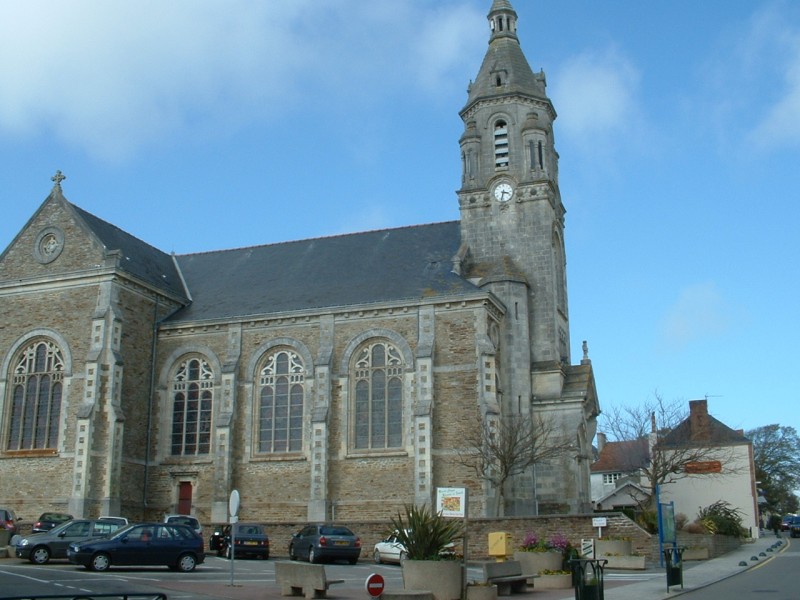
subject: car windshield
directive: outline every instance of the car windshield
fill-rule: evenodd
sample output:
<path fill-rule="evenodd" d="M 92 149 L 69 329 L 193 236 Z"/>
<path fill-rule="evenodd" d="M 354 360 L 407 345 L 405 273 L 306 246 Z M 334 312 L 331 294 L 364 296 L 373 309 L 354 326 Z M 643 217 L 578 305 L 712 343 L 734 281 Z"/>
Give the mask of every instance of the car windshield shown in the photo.
<path fill-rule="evenodd" d="M 48 535 L 56 535 L 62 531 L 63 531 L 72 524 L 72 521 L 68 521 L 66 522 L 58 525 L 52 529 L 48 533 Z"/>
<path fill-rule="evenodd" d="M 72 518 L 70 515 L 59 513 L 45 513 L 41 515 L 39 520 L 44 521 L 64 521 L 69 520 Z"/>
<path fill-rule="evenodd" d="M 348 528 L 344 527 L 325 526 L 320 528 L 320 534 L 325 535 L 339 535 L 350 536 L 355 535 Z"/>

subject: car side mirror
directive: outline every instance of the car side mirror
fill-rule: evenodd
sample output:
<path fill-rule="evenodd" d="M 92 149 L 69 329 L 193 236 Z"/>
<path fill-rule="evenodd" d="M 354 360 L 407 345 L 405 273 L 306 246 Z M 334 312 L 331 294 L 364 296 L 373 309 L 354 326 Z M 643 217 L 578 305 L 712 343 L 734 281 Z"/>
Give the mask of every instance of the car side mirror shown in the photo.
<path fill-rule="evenodd" d="M 66 531 L 61 531 L 60 533 L 59 531 L 58 537 L 61 538 L 65 537 L 66 533 Z"/>

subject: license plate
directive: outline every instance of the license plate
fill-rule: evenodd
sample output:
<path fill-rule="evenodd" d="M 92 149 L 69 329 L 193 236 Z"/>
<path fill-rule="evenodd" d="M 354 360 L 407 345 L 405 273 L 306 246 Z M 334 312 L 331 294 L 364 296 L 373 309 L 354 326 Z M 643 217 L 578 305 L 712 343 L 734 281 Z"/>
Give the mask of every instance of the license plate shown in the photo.
<path fill-rule="evenodd" d="M 347 541 L 335 541 L 334 544 L 336 545 L 343 546 L 347 546 L 351 544 Z"/>
<path fill-rule="evenodd" d="M 256 541 L 246 541 L 245 540 L 244 545 L 252 545 L 250 546 L 258 545 L 258 542 Z"/>

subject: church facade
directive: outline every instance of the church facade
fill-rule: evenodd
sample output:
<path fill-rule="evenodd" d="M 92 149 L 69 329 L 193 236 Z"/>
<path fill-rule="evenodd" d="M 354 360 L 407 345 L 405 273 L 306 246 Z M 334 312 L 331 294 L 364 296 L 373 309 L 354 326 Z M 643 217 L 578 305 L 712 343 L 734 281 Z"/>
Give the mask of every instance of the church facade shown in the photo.
<path fill-rule="evenodd" d="M 238 249 L 171 256 L 66 200 L 59 172 L 52 191 L 0 257 L 0 504 L 29 517 L 56 508 L 78 515 L 120 514 L 134 519 L 160 518 L 163 513 L 193 513 L 204 522 L 225 522 L 231 490 L 239 490 L 242 518 L 267 521 L 386 518 L 407 503 L 433 503 L 437 487 L 467 487 L 472 515 L 577 513 L 591 510 L 589 467 L 599 405 L 587 351 L 576 365 L 571 361 L 564 228 L 553 127 L 556 113 L 545 91 L 545 74 L 531 71 L 517 39 L 517 16 L 509 0 L 494 0 L 489 13 L 490 35 L 487 53 L 462 110 L 460 220 Z M 548 422 L 556 426 L 570 446 L 515 475 L 501 491 L 464 462 L 477 429 L 504 422 Z"/>

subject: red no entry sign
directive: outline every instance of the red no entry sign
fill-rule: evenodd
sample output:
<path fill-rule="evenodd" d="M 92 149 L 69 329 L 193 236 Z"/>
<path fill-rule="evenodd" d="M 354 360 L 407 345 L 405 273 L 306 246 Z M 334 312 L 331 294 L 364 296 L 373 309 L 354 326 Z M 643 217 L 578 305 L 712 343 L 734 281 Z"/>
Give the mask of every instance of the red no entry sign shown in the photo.
<path fill-rule="evenodd" d="M 372 573 L 367 578 L 365 584 L 365 589 L 371 597 L 376 598 L 380 596 L 384 592 L 385 582 L 383 576 L 377 573 Z"/>

